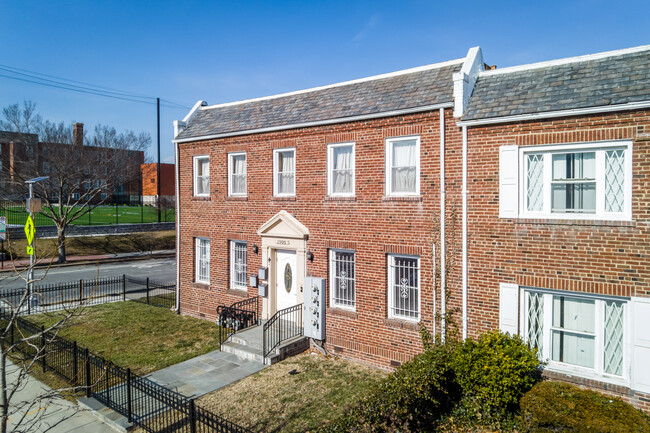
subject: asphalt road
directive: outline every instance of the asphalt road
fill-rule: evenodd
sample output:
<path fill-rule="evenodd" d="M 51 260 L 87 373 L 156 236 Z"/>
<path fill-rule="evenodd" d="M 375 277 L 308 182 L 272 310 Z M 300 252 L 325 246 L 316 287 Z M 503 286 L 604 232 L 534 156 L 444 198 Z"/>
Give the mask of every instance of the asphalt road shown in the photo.
<path fill-rule="evenodd" d="M 139 260 L 134 260 L 126 262 L 101 264 L 86 265 L 59 267 L 55 267 L 49 270 L 40 284 L 44 284 L 73 281 L 75 280 L 114 276 L 125 274 L 135 277 L 144 278 L 149 277 L 157 281 L 167 282 L 171 282 L 175 280 L 175 258 L 157 258 L 159 259 Z M 11 273 L 0 273 L 0 290 L 6 289 L 25 288 L 25 282 Z M 45 273 L 45 269 L 35 269 L 35 278 L 43 277 Z"/>

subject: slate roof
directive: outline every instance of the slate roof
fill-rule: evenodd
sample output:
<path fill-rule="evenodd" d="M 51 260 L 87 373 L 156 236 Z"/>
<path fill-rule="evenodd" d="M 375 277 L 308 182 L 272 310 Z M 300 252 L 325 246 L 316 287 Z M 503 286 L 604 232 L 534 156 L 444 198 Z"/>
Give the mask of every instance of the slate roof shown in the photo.
<path fill-rule="evenodd" d="M 473 92 L 463 121 L 573 109 L 623 104 L 650 100 L 650 48 L 642 51 L 612 55 L 607 57 L 510 72 L 484 72 L 480 74 Z"/>
<path fill-rule="evenodd" d="M 179 140 L 197 137 L 248 131 L 259 129 L 279 127 L 337 119 L 342 119 L 366 115 L 380 115 L 381 113 L 416 108 L 453 102 L 453 73 L 459 71 L 462 66 L 462 60 L 447 62 L 438 67 L 433 66 L 429 69 L 418 68 L 413 72 L 406 71 L 402 74 L 318 89 L 295 94 L 239 103 L 202 107 L 198 110 L 185 128 L 175 139 Z"/>

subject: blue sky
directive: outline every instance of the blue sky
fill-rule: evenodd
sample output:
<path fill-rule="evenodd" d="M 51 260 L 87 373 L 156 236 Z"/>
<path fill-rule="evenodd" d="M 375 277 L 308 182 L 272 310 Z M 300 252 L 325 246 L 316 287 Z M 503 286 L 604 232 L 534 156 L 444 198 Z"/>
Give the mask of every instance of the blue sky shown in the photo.
<path fill-rule="evenodd" d="M 63 78 L 164 99 L 191 107 L 200 98 L 212 104 L 280 93 L 464 57 L 470 47 L 481 46 L 487 63 L 503 67 L 650 44 L 647 29 L 650 1 L 573 1 L 517 2 L 353 1 L 139 1 L 58 1 L 2 0 L 0 6 L 3 25 L 0 40 L 0 64 Z M 83 122 L 89 130 L 97 123 L 151 133 L 155 145 L 155 106 L 71 92 L 0 77 L 0 107 L 31 98 L 44 118 L 56 121 Z M 184 117 L 188 110 L 163 106 L 161 120 L 162 160 L 173 161 L 172 120 Z"/>

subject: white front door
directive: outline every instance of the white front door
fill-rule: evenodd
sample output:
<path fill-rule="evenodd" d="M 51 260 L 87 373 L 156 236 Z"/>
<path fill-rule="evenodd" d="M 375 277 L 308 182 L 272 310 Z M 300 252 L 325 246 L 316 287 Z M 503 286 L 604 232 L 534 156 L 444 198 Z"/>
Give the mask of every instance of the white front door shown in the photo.
<path fill-rule="evenodd" d="M 277 306 L 277 310 L 288 308 L 297 304 L 297 270 L 296 251 L 276 250 L 276 284 Z"/>

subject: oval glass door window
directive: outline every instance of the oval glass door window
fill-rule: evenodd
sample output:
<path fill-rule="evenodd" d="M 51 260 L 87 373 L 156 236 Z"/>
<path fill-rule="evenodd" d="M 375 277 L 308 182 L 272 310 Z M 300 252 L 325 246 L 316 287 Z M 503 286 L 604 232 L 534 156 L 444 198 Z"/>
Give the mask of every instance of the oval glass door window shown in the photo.
<path fill-rule="evenodd" d="M 285 268 L 284 277 L 285 289 L 287 293 L 291 293 L 292 281 L 292 271 L 291 267 L 289 263 L 287 263 Z"/>

